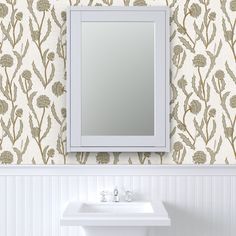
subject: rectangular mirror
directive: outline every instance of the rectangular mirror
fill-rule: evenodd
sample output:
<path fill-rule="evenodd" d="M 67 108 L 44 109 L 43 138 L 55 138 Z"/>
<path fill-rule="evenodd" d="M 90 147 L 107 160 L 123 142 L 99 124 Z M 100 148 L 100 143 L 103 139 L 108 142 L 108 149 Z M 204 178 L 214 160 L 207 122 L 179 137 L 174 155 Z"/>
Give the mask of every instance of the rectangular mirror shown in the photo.
<path fill-rule="evenodd" d="M 169 45 L 169 16 L 167 7 L 155 7 L 151 8 L 135 7 L 124 8 L 108 7 L 85 7 L 79 8 L 71 7 L 68 12 L 68 61 L 67 106 L 68 110 L 67 147 L 69 152 L 80 151 L 84 152 L 113 151 L 169 151 Z"/>
<path fill-rule="evenodd" d="M 154 24 L 147 22 L 82 22 L 82 74 L 81 78 L 82 86 L 82 109 L 81 113 L 82 117 L 82 135 L 109 135 L 113 136 L 120 135 L 154 135 L 154 36 Z M 141 96 L 143 92 L 146 96 Z"/>

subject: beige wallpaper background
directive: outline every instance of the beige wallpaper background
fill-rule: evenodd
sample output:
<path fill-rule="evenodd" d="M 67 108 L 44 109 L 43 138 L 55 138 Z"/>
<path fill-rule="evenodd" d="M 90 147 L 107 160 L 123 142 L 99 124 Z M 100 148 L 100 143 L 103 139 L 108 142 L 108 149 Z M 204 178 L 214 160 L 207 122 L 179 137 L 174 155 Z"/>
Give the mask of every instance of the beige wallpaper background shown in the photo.
<path fill-rule="evenodd" d="M 92 0 L 88 1 L 82 0 L 0 0 L 0 134 L 0 163 L 5 164 L 236 164 L 236 0 L 147 0 Z M 159 5 L 168 5 L 171 10 L 171 117 L 171 152 L 167 154 L 161 153 L 79 153 L 67 155 L 65 148 L 66 144 L 66 109 L 65 104 L 66 86 L 66 74 L 65 70 L 66 58 L 66 8 L 70 5 L 108 6 L 115 5 L 123 6 L 142 5 L 152 6 Z"/>

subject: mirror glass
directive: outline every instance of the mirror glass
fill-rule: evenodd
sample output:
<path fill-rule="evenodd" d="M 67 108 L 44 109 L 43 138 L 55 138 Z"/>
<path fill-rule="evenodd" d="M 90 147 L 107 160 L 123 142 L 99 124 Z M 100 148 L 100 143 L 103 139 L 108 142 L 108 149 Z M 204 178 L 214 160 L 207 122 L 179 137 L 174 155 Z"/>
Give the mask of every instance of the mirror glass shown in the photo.
<path fill-rule="evenodd" d="M 81 90 L 82 94 L 82 126 L 82 135 L 89 136 L 121 135 L 125 136 L 138 135 L 154 135 L 154 67 L 155 61 L 154 54 L 155 50 L 154 45 L 154 22 L 82 22 L 82 40 L 81 44 L 82 52 Z"/>

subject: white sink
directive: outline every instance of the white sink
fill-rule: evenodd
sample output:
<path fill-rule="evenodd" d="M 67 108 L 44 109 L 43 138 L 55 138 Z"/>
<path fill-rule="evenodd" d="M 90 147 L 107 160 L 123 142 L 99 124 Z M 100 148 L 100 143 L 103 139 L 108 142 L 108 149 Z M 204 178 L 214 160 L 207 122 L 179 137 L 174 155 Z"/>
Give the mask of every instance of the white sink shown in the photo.
<path fill-rule="evenodd" d="M 73 201 L 68 203 L 61 217 L 61 225 L 66 226 L 82 226 L 85 230 L 86 235 L 97 235 L 95 236 L 104 235 L 123 235 L 121 236 L 130 235 L 147 235 L 147 227 L 164 226 L 170 226 L 171 221 L 166 210 L 161 202 L 154 204 L 150 202 L 108 202 L 102 203 Z"/>

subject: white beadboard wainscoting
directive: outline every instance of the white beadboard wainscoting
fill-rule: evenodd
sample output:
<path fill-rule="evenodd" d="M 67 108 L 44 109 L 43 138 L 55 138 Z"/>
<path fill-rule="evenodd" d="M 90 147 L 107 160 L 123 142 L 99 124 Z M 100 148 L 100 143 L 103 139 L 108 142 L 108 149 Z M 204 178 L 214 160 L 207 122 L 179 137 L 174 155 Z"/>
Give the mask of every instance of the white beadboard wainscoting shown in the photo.
<path fill-rule="evenodd" d="M 155 202 L 158 198 L 163 201 L 172 221 L 172 227 L 155 228 L 151 229 L 150 236 L 236 236 L 236 166 L 206 166 L 202 167 L 196 166 L 45 166 L 0 166 L 0 236 L 84 236 L 79 227 L 60 227 L 60 218 L 61 210 L 67 201 L 78 199 L 82 201 L 99 200 L 99 192 L 102 190 L 113 190 L 114 187 L 118 187 L 121 194 L 125 190 L 131 190 L 135 193 L 134 200 L 150 200 Z"/>

